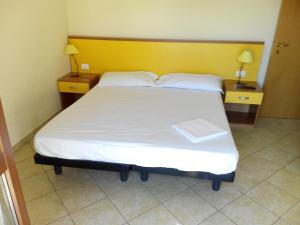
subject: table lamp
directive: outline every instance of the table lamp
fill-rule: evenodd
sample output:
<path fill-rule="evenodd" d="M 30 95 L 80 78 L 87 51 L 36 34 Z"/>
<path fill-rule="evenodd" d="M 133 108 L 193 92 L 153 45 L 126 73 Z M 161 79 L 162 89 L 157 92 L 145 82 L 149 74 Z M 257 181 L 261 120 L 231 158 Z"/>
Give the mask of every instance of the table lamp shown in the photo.
<path fill-rule="evenodd" d="M 73 59 L 76 66 L 76 73 L 71 75 L 73 77 L 78 77 L 79 75 L 78 63 L 76 59 L 75 55 L 79 53 L 79 51 L 77 47 L 73 44 L 67 44 L 64 51 L 66 53 L 64 54 L 70 55 L 71 59 L 72 62 L 72 58 Z"/>
<path fill-rule="evenodd" d="M 245 50 L 239 55 L 238 60 L 241 64 L 241 66 L 239 72 L 238 80 L 236 84 L 236 88 L 241 88 L 245 85 L 247 84 L 241 82 L 242 72 L 245 64 L 250 64 L 254 62 L 254 58 L 253 53 L 251 50 Z"/>

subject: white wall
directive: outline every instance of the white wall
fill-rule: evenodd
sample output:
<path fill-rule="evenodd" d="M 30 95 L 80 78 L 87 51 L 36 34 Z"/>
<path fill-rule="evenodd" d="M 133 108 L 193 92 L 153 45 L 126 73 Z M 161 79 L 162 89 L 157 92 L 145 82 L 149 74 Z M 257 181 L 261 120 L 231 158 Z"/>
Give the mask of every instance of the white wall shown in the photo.
<path fill-rule="evenodd" d="M 66 41 L 69 25 L 69 34 L 74 35 L 150 38 L 240 40 L 257 40 L 266 42 L 266 48 L 258 81 L 263 82 L 267 64 L 280 7 L 281 0 L 153 0 L 25 0 L 0 0 L 0 96 L 2 100 L 12 143 L 15 144 L 58 111 L 60 106 L 56 83 L 57 78 L 69 71 L 69 61 L 62 51 Z"/>
<path fill-rule="evenodd" d="M 157 38 L 186 39 L 204 39 L 227 40 L 240 40 L 265 41 L 266 45 L 258 82 L 262 83 L 264 79 L 269 56 L 281 3 L 281 0 L 67 0 L 69 32 L 72 35 L 102 36 L 117 37 Z"/>
<path fill-rule="evenodd" d="M 56 83 L 57 78 L 69 71 L 69 65 L 68 58 L 63 54 L 63 49 L 67 39 L 67 28 L 66 5 L 64 0 L 0 0 L 0 96 L 2 100 L 9 131 L 11 142 L 15 144 L 56 113 L 60 108 L 60 103 Z"/>

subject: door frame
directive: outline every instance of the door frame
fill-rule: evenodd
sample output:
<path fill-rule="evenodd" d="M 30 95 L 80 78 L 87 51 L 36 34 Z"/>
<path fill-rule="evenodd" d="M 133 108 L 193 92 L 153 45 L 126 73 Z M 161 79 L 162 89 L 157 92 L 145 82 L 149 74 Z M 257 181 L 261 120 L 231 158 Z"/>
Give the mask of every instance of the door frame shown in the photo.
<path fill-rule="evenodd" d="M 0 169 L 0 175 L 5 175 L 5 182 L 10 195 L 19 225 L 30 225 L 30 222 L 25 202 L 20 182 L 13 153 L 12 151 L 11 144 L 9 139 L 7 127 L 1 102 L 0 98 L 0 160 L 1 164 Z"/>

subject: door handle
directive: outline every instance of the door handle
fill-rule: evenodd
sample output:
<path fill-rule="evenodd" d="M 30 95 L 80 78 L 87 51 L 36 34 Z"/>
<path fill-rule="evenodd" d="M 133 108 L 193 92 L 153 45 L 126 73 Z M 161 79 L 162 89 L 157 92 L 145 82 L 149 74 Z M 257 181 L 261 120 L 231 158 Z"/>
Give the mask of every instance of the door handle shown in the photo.
<path fill-rule="evenodd" d="M 243 101 L 249 100 L 251 98 L 247 96 L 239 96 L 238 98 Z"/>

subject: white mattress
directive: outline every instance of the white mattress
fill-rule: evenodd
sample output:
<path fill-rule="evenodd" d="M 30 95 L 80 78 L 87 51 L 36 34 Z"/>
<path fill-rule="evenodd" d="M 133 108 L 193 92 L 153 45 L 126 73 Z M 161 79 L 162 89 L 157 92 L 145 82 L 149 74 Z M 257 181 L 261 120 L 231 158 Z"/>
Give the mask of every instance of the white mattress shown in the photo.
<path fill-rule="evenodd" d="M 66 159 L 99 161 L 130 164 L 147 167 L 161 167 L 174 168 L 185 171 L 197 171 L 210 172 L 216 174 L 225 174 L 235 171 L 238 160 L 238 155 L 225 114 L 220 93 L 166 88 L 134 87 L 102 87 L 96 86 L 88 93 L 53 119 L 36 134 L 34 142 L 36 151 L 41 155 Z M 202 118 L 228 131 L 228 134 L 195 144 L 189 141 L 171 126 L 174 124 L 198 118 Z"/>

